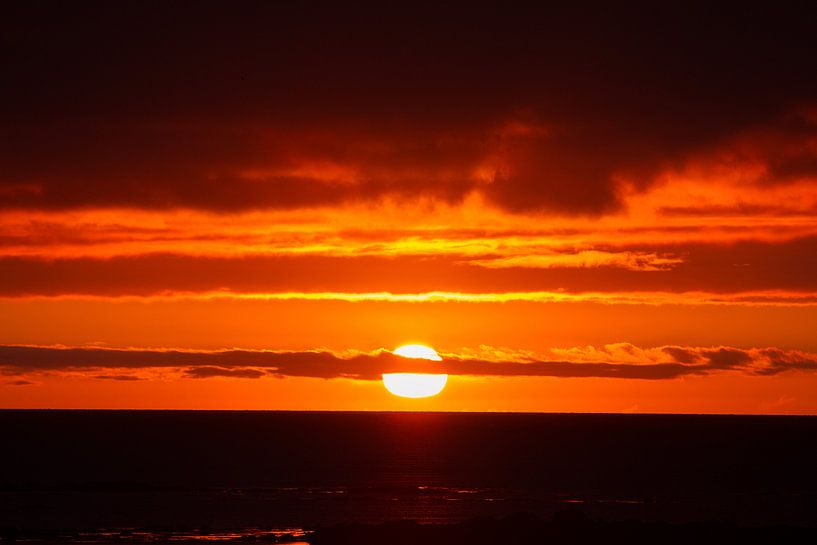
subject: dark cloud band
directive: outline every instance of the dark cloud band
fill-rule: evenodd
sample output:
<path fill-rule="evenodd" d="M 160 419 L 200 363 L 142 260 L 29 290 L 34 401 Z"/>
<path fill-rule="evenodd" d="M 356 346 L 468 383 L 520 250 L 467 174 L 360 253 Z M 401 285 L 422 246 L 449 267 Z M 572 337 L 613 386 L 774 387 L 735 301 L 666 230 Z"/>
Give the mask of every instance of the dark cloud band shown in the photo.
<path fill-rule="evenodd" d="M 341 356 L 330 351 L 260 351 L 230 350 L 205 352 L 199 351 L 84 348 L 63 348 L 0 345 L 0 368 L 7 375 L 22 375 L 41 372 L 87 372 L 89 377 L 116 380 L 133 380 L 137 375 L 122 373 L 126 370 L 136 373 L 141 370 L 160 368 L 181 370 L 185 378 L 231 377 L 256 379 L 264 376 L 285 377 L 305 377 L 331 379 L 379 380 L 382 373 L 397 372 L 446 373 L 450 375 L 497 377 L 586 377 L 660 380 L 692 375 L 703 375 L 720 371 L 738 371 L 759 375 L 774 375 L 788 370 L 817 371 L 817 359 L 813 354 L 771 348 L 750 350 L 728 347 L 709 348 L 669 346 L 653 349 L 649 357 L 645 349 L 623 344 L 622 354 L 628 355 L 628 361 L 615 361 L 616 353 L 606 352 L 608 362 L 583 358 L 557 361 L 526 359 L 498 361 L 449 355 L 440 363 L 401 358 L 385 350 Z"/>

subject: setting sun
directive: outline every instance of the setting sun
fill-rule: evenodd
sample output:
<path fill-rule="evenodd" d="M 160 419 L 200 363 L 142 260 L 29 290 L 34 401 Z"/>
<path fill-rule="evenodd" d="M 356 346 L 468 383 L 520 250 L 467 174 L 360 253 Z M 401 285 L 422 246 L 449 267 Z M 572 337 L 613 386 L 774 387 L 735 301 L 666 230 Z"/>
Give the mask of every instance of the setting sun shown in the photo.
<path fill-rule="evenodd" d="M 391 393 L 397 396 L 409 398 L 422 398 L 429 397 L 439 394 L 444 388 L 447 382 L 448 374 L 402 373 L 387 373 L 382 375 L 383 383 L 386 389 Z M 411 359 L 422 359 L 434 361 L 443 361 L 436 351 L 428 346 L 416 344 L 402 346 L 394 350 L 392 354 Z"/>
<path fill-rule="evenodd" d="M 402 357 L 414 359 L 424 359 L 434 361 L 442 361 L 442 359 L 436 351 L 432 348 L 424 345 L 416 344 L 410 344 L 408 345 L 404 345 L 399 347 L 393 351 L 394 354 Z"/>
<path fill-rule="evenodd" d="M 611 10 L 573 3 L 377 2 L 122 2 L 38 0 L 3 10 L 0 146 L 0 439 L 12 448 L 0 448 L 0 544 L 129 545 L 229 542 L 305 545 L 391 544 L 454 545 L 623 542 L 817 543 L 817 69 L 817 3 L 772 2 L 753 8 L 713 2 L 619 2 Z"/>

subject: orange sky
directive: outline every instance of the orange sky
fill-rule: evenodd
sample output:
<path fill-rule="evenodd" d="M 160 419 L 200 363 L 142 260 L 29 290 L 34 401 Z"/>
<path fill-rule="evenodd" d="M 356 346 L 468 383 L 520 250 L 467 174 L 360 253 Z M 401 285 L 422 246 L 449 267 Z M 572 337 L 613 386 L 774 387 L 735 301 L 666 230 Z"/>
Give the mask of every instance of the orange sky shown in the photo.
<path fill-rule="evenodd" d="M 658 21 L 639 11 L 621 28 L 609 28 L 581 10 L 436 12 L 311 13 L 296 6 L 259 8 L 254 17 L 225 17 L 208 11 L 195 19 L 136 6 L 91 16 L 20 9 L 7 42 L 16 56 L 0 98 L 4 118 L 0 167 L 0 407 L 669 412 L 817 413 L 817 137 L 817 80 L 804 72 L 812 29 L 784 12 L 736 22 L 730 13 L 706 26 L 686 11 Z M 386 352 L 411 341 L 438 349 L 451 379 L 443 394 L 423 401 L 390 396 L 376 378 L 395 363 Z"/>

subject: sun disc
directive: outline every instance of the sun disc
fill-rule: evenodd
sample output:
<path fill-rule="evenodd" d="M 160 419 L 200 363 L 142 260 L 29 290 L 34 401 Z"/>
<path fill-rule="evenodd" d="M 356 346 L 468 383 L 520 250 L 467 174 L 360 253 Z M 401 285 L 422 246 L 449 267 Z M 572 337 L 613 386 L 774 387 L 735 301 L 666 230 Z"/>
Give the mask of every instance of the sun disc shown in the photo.
<path fill-rule="evenodd" d="M 415 399 L 429 397 L 439 394 L 446 385 L 448 374 L 404 373 L 387 373 L 382 375 L 383 383 L 386 389 L 391 393 L 397 396 Z M 428 346 L 417 344 L 402 345 L 393 351 L 393 354 L 410 359 L 422 359 L 434 361 L 443 361 L 436 351 Z"/>
<path fill-rule="evenodd" d="M 423 359 L 435 361 L 442 361 L 442 359 L 436 351 L 432 348 L 424 345 L 416 344 L 409 344 L 401 346 L 393 351 L 394 354 L 402 357 L 414 359 Z"/>
<path fill-rule="evenodd" d="M 382 374 L 383 383 L 386 389 L 391 393 L 400 397 L 415 398 L 431 397 L 440 393 L 446 385 L 448 374 L 394 373 Z"/>

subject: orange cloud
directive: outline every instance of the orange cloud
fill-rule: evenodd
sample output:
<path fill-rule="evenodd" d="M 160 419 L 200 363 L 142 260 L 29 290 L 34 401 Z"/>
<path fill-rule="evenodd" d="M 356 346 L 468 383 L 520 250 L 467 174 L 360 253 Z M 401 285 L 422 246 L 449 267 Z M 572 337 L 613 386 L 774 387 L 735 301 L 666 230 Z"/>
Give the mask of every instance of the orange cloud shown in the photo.
<path fill-rule="evenodd" d="M 491 294 L 535 292 L 577 295 L 588 293 L 707 293 L 727 299 L 789 293 L 795 298 L 817 293 L 817 264 L 807 257 L 817 252 L 817 236 L 778 242 L 746 241 L 724 245 L 697 243 L 659 245 L 652 252 L 638 246 L 595 252 L 553 252 L 543 255 L 484 256 L 418 255 L 413 254 L 345 256 L 300 254 L 280 255 L 198 256 L 180 254 L 156 254 L 94 258 L 0 257 L 0 274 L 7 282 L 0 287 L 0 297 L 81 295 L 114 296 L 211 293 L 220 291 L 237 294 L 362 293 L 420 294 L 433 292 Z"/>

